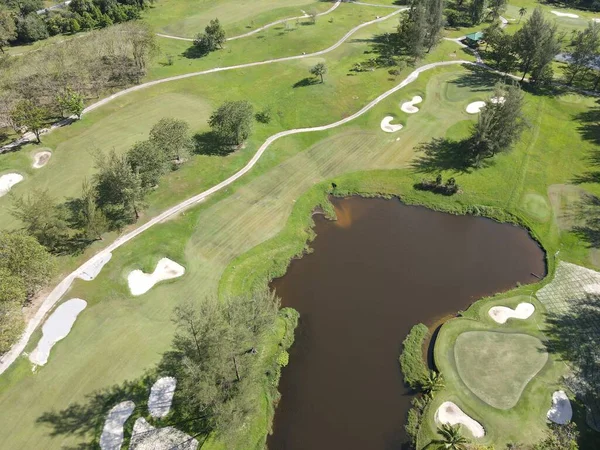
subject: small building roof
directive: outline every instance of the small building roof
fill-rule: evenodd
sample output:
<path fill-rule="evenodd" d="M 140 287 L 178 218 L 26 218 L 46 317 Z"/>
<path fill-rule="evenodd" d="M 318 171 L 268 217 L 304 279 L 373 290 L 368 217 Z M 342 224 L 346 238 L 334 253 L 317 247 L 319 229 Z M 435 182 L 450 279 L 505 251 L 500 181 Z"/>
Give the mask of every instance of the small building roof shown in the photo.
<path fill-rule="evenodd" d="M 478 31 L 478 32 L 471 33 L 466 35 L 466 39 L 472 41 L 476 41 L 476 42 L 482 39 L 483 39 L 484 34 L 482 31 Z"/>

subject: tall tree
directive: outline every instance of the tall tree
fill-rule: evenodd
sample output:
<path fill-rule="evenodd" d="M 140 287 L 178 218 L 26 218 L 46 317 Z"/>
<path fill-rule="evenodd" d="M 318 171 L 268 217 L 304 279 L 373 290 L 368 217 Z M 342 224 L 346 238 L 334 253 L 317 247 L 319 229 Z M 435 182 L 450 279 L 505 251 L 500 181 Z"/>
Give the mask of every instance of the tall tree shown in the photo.
<path fill-rule="evenodd" d="M 9 43 L 17 38 L 17 30 L 15 20 L 13 16 L 12 12 L 2 5 L 0 3 L 0 52 L 4 53 L 4 49 Z"/>
<path fill-rule="evenodd" d="M 24 224 L 24 228 L 28 234 L 36 238 L 38 242 L 52 252 L 59 252 L 64 250 L 64 246 L 69 238 L 69 229 L 66 218 L 66 212 L 64 208 L 56 203 L 47 190 L 39 190 L 35 189 L 29 195 L 22 197 L 16 197 L 13 202 L 12 215 L 18 219 Z"/>
<path fill-rule="evenodd" d="M 248 101 L 228 101 L 223 104 L 213 113 L 209 119 L 209 124 L 220 141 L 226 144 L 233 145 L 239 145 L 248 138 L 252 130 L 253 116 L 253 107 Z"/>
<path fill-rule="evenodd" d="M 25 326 L 24 319 L 21 310 L 21 305 L 17 302 L 2 302 L 0 305 L 0 355 L 10 350 L 11 346 L 15 343 L 22 333 Z"/>
<path fill-rule="evenodd" d="M 0 269 L 5 269 L 13 275 L 20 278 L 23 282 L 28 296 L 31 296 L 47 283 L 54 272 L 55 268 L 55 260 L 37 240 L 22 231 L 14 232 L 0 231 Z"/>
<path fill-rule="evenodd" d="M 81 227 L 82 234 L 85 239 L 91 241 L 98 240 L 102 240 L 102 234 L 109 229 L 109 223 L 104 213 L 97 205 L 96 192 L 95 187 L 85 179 L 82 184 L 81 209 L 80 207 L 78 221 Z"/>
<path fill-rule="evenodd" d="M 163 118 L 152 127 L 149 140 L 154 145 L 163 153 L 166 160 L 173 161 L 180 163 L 189 157 L 193 145 L 189 130 L 189 125 L 185 121 L 172 118 Z"/>
<path fill-rule="evenodd" d="M 149 140 L 138 142 L 127 152 L 127 159 L 133 171 L 139 173 L 141 180 L 142 188 L 151 188 L 157 186 L 161 176 L 165 174 L 167 170 L 167 156 L 163 150 L 157 146 L 154 141 Z M 167 147 L 167 151 L 171 150 Z"/>
<path fill-rule="evenodd" d="M 316 77 L 320 77 L 321 83 L 325 82 L 324 81 L 324 76 L 327 72 L 327 68 L 325 64 L 321 62 L 313 66 L 309 69 L 310 74 L 311 74 Z"/>
<path fill-rule="evenodd" d="M 496 68 L 506 73 L 512 72 L 517 62 L 517 56 L 515 53 L 515 49 L 514 36 L 503 32 L 501 29 L 498 32 L 488 37 L 486 35 L 486 41 L 491 47 L 488 53 L 490 59 L 495 62 Z"/>
<path fill-rule="evenodd" d="M 547 76 L 547 70 L 553 59 L 560 50 L 560 40 L 557 33 L 557 25 L 545 19 L 541 8 L 537 7 L 524 25 L 515 35 L 515 50 L 520 59 L 521 69 L 524 73 L 521 82 L 530 71 L 535 72 L 535 78 L 538 79 Z"/>
<path fill-rule="evenodd" d="M 506 10 L 507 0 L 490 0 L 489 2 L 490 14 L 493 20 L 497 20 L 504 11 Z"/>
<path fill-rule="evenodd" d="M 423 44 L 426 49 L 429 53 L 433 47 L 439 43 L 444 23 L 443 13 L 444 7 L 444 0 L 426 0 L 426 16 L 425 21 L 426 27 Z"/>
<path fill-rule="evenodd" d="M 48 116 L 48 111 L 44 107 L 37 105 L 32 100 L 22 100 L 16 104 L 11 114 L 11 117 L 14 123 L 19 127 L 26 127 L 28 131 L 33 132 L 36 137 L 37 142 L 40 143 L 40 135 Z"/>
<path fill-rule="evenodd" d="M 415 60 L 422 58 L 425 52 L 426 20 L 426 12 L 424 0 L 411 0 L 410 8 L 407 14 L 403 16 L 398 27 L 398 39 L 405 52 Z"/>
<path fill-rule="evenodd" d="M 498 84 L 495 88 L 493 97 L 487 101 L 479 116 L 478 121 L 473 128 L 470 140 L 470 146 L 473 157 L 477 166 L 481 160 L 492 157 L 501 152 L 508 151 L 520 137 L 525 125 L 525 121 L 522 110 L 524 95 L 520 88 L 515 84 L 510 85 Z"/>
<path fill-rule="evenodd" d="M 145 189 L 143 189 L 140 175 L 132 169 L 125 155 L 119 157 L 113 149 L 107 156 L 102 154 L 98 157 L 96 166 L 98 171 L 94 177 L 94 183 L 96 187 L 96 193 L 98 204 L 103 210 L 107 216 L 117 226 L 135 221 L 139 218 L 140 208 L 144 205 Z"/>
<path fill-rule="evenodd" d="M 477 25 L 481 23 L 483 19 L 486 6 L 486 0 L 471 0 L 469 7 L 469 13 L 472 25 Z"/>
<path fill-rule="evenodd" d="M 518 22 L 519 24 L 522 19 L 525 14 L 526 16 L 527 11 L 528 10 L 524 7 L 521 7 L 518 12 L 519 16 L 519 20 Z"/>
<path fill-rule="evenodd" d="M 568 63 L 564 70 L 568 85 L 572 84 L 576 78 L 582 77 L 590 71 L 598 57 L 598 51 L 600 47 L 600 26 L 594 22 L 590 22 L 585 30 L 578 31 L 573 42 L 573 50 L 570 55 Z"/>
<path fill-rule="evenodd" d="M 194 41 L 194 45 L 203 53 L 207 53 L 223 47 L 226 40 L 225 32 L 218 19 L 210 20 L 210 24 L 206 26 L 204 33 L 198 34 Z"/>
<path fill-rule="evenodd" d="M 0 267 L 0 304 L 8 302 L 17 302 L 20 306 L 27 300 L 27 293 L 24 280 L 20 277 L 11 273 L 6 267 Z"/>

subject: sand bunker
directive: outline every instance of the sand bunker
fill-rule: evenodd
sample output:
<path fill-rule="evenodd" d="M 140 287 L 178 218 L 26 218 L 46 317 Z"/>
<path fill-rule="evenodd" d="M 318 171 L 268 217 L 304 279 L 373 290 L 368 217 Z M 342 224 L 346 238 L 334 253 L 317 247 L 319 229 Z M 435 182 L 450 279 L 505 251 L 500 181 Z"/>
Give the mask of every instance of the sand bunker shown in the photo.
<path fill-rule="evenodd" d="M 485 431 L 482 425 L 464 413 L 457 405 L 452 402 L 443 402 L 435 413 L 435 419 L 436 423 L 444 424 L 445 423 L 452 425 L 460 424 L 464 426 L 472 433 L 474 437 L 479 438 L 483 437 L 485 435 Z"/>
<path fill-rule="evenodd" d="M 199 444 L 197 440 L 192 438 L 185 433 L 172 427 L 156 428 L 152 426 L 143 418 L 138 418 L 134 424 L 129 450 L 162 450 L 166 449 L 191 450 L 196 450 Z"/>
<path fill-rule="evenodd" d="M 134 411 L 136 405 L 131 401 L 125 401 L 118 404 L 111 409 L 107 415 L 100 439 L 100 448 L 103 450 L 120 450 L 122 446 L 124 435 L 124 424 Z"/>
<path fill-rule="evenodd" d="M 579 16 L 575 14 L 569 13 L 564 13 L 557 11 L 552 10 L 551 13 L 557 16 L 562 17 L 575 18 L 579 18 Z"/>
<path fill-rule="evenodd" d="M 148 408 L 152 417 L 159 418 L 165 417 L 169 412 L 171 406 L 177 383 L 176 378 L 172 377 L 162 377 L 156 381 L 152 387 L 148 401 Z"/>
<path fill-rule="evenodd" d="M 571 420 L 572 416 L 572 409 L 570 401 L 565 392 L 561 390 L 562 391 L 555 391 L 552 396 L 552 406 L 547 414 L 548 419 L 553 422 L 559 424 L 563 425 L 567 423 Z"/>
<path fill-rule="evenodd" d="M 466 112 L 469 114 L 478 114 L 483 107 L 485 107 L 486 102 L 482 101 L 477 101 L 469 104 L 466 108 Z"/>
<path fill-rule="evenodd" d="M 14 173 L 11 173 L 0 176 L 0 197 L 1 197 L 7 194 L 13 186 L 23 180 L 23 176 L 19 174 Z"/>
<path fill-rule="evenodd" d="M 185 268 L 173 261 L 167 258 L 163 258 L 158 261 L 156 268 L 152 274 L 147 274 L 140 270 L 135 270 L 130 273 L 128 277 L 128 283 L 132 295 L 136 296 L 141 295 L 147 292 L 158 282 L 182 276 L 185 272 Z"/>
<path fill-rule="evenodd" d="M 411 101 L 407 102 L 404 102 L 401 106 L 401 110 L 404 112 L 411 114 L 417 113 L 420 109 L 413 105 L 423 102 L 422 101 L 422 97 L 418 96 L 414 96 Z"/>
<path fill-rule="evenodd" d="M 534 305 L 530 303 L 525 302 L 523 303 L 519 303 L 515 309 L 503 306 L 497 306 L 490 308 L 489 313 L 490 317 L 495 321 L 500 324 L 504 324 L 507 320 L 511 318 L 520 319 L 527 319 L 534 313 L 535 309 Z"/>
<path fill-rule="evenodd" d="M 86 281 L 90 281 L 95 279 L 100 272 L 104 265 L 108 263 L 112 257 L 112 253 L 108 253 L 104 254 L 87 267 L 78 275 L 78 279 L 79 278 Z"/>
<path fill-rule="evenodd" d="M 67 301 L 58 306 L 44 324 L 42 328 L 43 335 L 35 349 L 29 356 L 30 361 L 37 365 L 46 365 L 50 352 L 55 343 L 66 337 L 69 333 L 79 313 L 85 309 L 87 305 L 86 301 L 76 298 Z"/>
<path fill-rule="evenodd" d="M 592 21 L 596 23 L 600 23 L 600 18 L 593 18 Z"/>
<path fill-rule="evenodd" d="M 381 129 L 386 132 L 391 133 L 396 132 L 402 129 L 403 125 L 400 124 L 396 125 L 391 125 L 393 124 L 389 123 L 395 119 L 391 116 L 386 116 L 381 122 Z"/>
<path fill-rule="evenodd" d="M 32 166 L 34 168 L 40 168 L 46 165 L 52 155 L 50 151 L 43 151 L 36 153 L 34 156 L 34 162 Z"/>

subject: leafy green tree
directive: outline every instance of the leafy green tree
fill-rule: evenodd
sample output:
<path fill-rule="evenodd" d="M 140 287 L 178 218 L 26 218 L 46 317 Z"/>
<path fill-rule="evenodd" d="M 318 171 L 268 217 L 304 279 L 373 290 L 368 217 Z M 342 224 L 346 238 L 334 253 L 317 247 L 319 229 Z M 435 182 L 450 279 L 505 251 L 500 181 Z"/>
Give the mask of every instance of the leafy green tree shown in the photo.
<path fill-rule="evenodd" d="M 423 44 L 426 49 L 429 53 L 433 47 L 438 44 L 441 38 L 444 22 L 443 12 L 444 8 L 444 4 L 443 0 L 426 0 L 426 16 L 425 21 L 426 27 Z"/>
<path fill-rule="evenodd" d="M 477 25 L 481 23 L 483 19 L 486 6 L 486 0 L 471 0 L 469 8 L 469 13 L 472 25 Z"/>
<path fill-rule="evenodd" d="M 239 145 L 248 138 L 252 130 L 253 116 L 253 106 L 247 101 L 228 101 L 221 105 L 210 117 L 208 123 L 219 140 L 225 144 L 234 145 Z"/>
<path fill-rule="evenodd" d="M 127 152 L 127 159 L 132 169 L 140 175 L 142 188 L 151 188 L 158 185 L 161 176 L 166 173 L 168 164 L 167 157 L 163 150 L 158 147 L 152 140 L 138 142 Z"/>
<path fill-rule="evenodd" d="M 316 77 L 320 77 L 321 83 L 325 82 L 324 81 L 324 76 L 327 72 L 327 68 L 325 64 L 321 62 L 313 66 L 309 69 L 310 74 L 311 74 Z"/>
<path fill-rule="evenodd" d="M 57 101 L 61 110 L 67 113 L 68 116 L 75 115 L 79 119 L 81 119 L 81 116 L 84 109 L 84 99 L 83 95 L 77 92 L 70 88 L 67 88 L 63 93 L 58 96 Z"/>
<path fill-rule="evenodd" d="M 585 30 L 578 31 L 573 42 L 574 49 L 571 53 L 568 63 L 564 70 L 565 75 L 567 79 L 567 84 L 570 85 L 578 78 L 583 77 L 590 72 L 594 62 L 598 56 L 598 51 L 600 47 L 600 27 L 596 22 L 591 22 Z"/>
<path fill-rule="evenodd" d="M 172 118 L 163 118 L 152 127 L 149 139 L 150 143 L 154 145 L 163 153 L 165 160 L 174 161 L 179 164 L 186 160 L 189 156 L 193 146 L 193 143 L 190 135 L 188 122 Z M 154 164 L 160 163 L 156 160 Z M 147 147 L 145 151 L 150 151 Z"/>
<path fill-rule="evenodd" d="M 493 20 L 494 20 L 498 19 L 501 14 L 506 10 L 507 0 L 489 0 L 489 2 L 490 14 Z"/>
<path fill-rule="evenodd" d="M 38 242 L 52 252 L 60 252 L 64 247 L 69 238 L 69 229 L 66 218 L 66 212 L 64 208 L 56 203 L 47 190 L 38 190 L 36 189 L 26 196 L 20 197 L 15 197 L 11 213 L 24 224 L 24 228 L 28 234 L 36 238 Z"/>
<path fill-rule="evenodd" d="M 495 89 L 493 97 L 486 104 L 479 116 L 478 121 L 473 128 L 470 140 L 470 147 L 476 166 L 484 159 L 492 157 L 501 152 L 509 151 L 520 137 L 525 125 L 525 121 L 522 110 L 524 95 L 520 88 L 516 84 L 508 85 L 498 84 Z"/>
<path fill-rule="evenodd" d="M 433 396 L 434 393 L 440 390 L 445 386 L 442 374 L 433 370 L 430 370 L 427 375 L 422 382 L 422 390 L 428 395 Z"/>
<path fill-rule="evenodd" d="M 546 438 L 541 442 L 534 446 L 534 450 L 579 450 L 578 442 L 579 434 L 575 422 L 570 422 L 565 425 L 551 424 Z"/>
<path fill-rule="evenodd" d="M 206 26 L 204 33 L 197 35 L 194 41 L 194 45 L 203 53 L 208 53 L 217 50 L 218 48 L 222 48 L 226 40 L 225 32 L 218 19 L 210 20 L 210 24 Z"/>
<path fill-rule="evenodd" d="M 515 35 L 515 50 L 520 59 L 521 69 L 523 73 L 522 81 L 529 72 L 532 71 L 532 78 L 541 79 L 548 74 L 547 69 L 554 58 L 560 50 L 560 41 L 557 32 L 557 25 L 545 19 L 541 8 L 537 7 L 524 25 Z"/>
<path fill-rule="evenodd" d="M 18 40 L 22 42 L 34 42 L 48 38 L 49 33 L 43 20 L 37 13 L 33 12 L 22 18 L 17 21 L 17 28 Z"/>
<path fill-rule="evenodd" d="M 182 408 L 183 414 L 192 420 L 202 420 L 210 430 L 225 440 L 239 430 L 256 409 L 257 400 L 255 392 L 264 382 L 264 372 L 260 370 L 259 343 L 267 331 L 273 330 L 280 301 L 271 293 L 266 291 L 243 296 L 229 298 L 222 302 L 211 297 L 200 302 L 186 302 L 175 309 L 174 319 L 177 329 L 173 344 L 179 362 L 178 385 L 186 401 Z"/>
<path fill-rule="evenodd" d="M 426 20 L 426 12 L 424 0 L 411 0 L 409 12 L 401 19 L 398 29 L 398 40 L 405 53 L 410 56 L 415 60 L 422 58 L 425 52 Z"/>
<path fill-rule="evenodd" d="M 468 440 L 461 434 L 459 426 L 457 425 L 442 424 L 442 426 L 438 428 L 438 434 L 440 434 L 441 438 L 437 443 L 437 448 L 447 450 L 467 450 L 467 446 Z"/>
<path fill-rule="evenodd" d="M 0 354 L 6 353 L 17 340 L 23 332 L 25 325 L 21 309 L 21 305 L 17 302 L 8 302 L 0 302 Z"/>
<path fill-rule="evenodd" d="M 93 185 L 86 180 L 83 180 L 82 187 L 81 207 L 78 213 L 78 221 L 82 229 L 82 234 L 85 239 L 91 241 L 98 240 L 102 240 L 102 234 L 108 230 L 110 225 L 104 213 L 97 205 L 96 191 Z"/>
<path fill-rule="evenodd" d="M 54 259 L 38 241 L 34 238 L 22 231 L 0 231 L 0 269 L 4 269 L 14 276 L 18 277 L 23 281 L 28 297 L 34 294 L 49 281 L 55 270 L 55 263 Z"/>
<path fill-rule="evenodd" d="M 36 137 L 37 142 L 41 143 L 40 136 L 41 132 L 47 120 L 48 112 L 45 108 L 37 105 L 32 100 L 22 100 L 17 103 L 11 113 L 11 120 L 19 127 L 26 127 L 28 131 L 33 132 Z"/>
<path fill-rule="evenodd" d="M 514 68 L 518 59 L 515 53 L 515 41 L 513 36 L 505 33 L 500 29 L 498 32 L 486 37 L 486 41 L 491 47 L 488 53 L 489 58 L 495 63 L 496 68 L 507 73 L 511 72 Z"/>
<path fill-rule="evenodd" d="M 24 281 L 20 277 L 13 274 L 5 267 L 0 267 L 0 305 L 7 302 L 15 302 L 21 305 L 27 300 L 27 293 Z"/>
<path fill-rule="evenodd" d="M 0 52 L 4 53 L 4 48 L 17 38 L 17 30 L 14 17 L 11 11 L 1 5 L 0 6 Z"/>
<path fill-rule="evenodd" d="M 140 210 L 143 205 L 146 192 L 142 185 L 141 175 L 133 170 L 125 155 L 119 157 L 113 149 L 107 156 L 103 154 L 99 155 L 96 165 L 98 171 L 94 177 L 94 183 L 96 190 L 96 196 L 98 204 L 115 226 L 119 227 L 126 223 L 130 223 L 139 219 Z"/>

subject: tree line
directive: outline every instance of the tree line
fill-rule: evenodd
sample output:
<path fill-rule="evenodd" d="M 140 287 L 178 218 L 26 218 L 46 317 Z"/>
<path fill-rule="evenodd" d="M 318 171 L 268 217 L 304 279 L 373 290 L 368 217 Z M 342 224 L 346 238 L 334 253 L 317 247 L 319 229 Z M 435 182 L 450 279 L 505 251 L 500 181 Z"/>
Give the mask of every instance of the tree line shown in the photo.
<path fill-rule="evenodd" d="M 0 51 L 4 52 L 4 47 L 15 44 L 29 43 L 45 39 L 51 36 L 59 34 L 69 34 L 106 27 L 115 24 L 139 19 L 142 11 L 150 5 L 151 0 L 72 0 L 70 4 L 63 7 L 50 10 L 44 10 L 44 2 L 40 0 L 0 0 Z"/>

